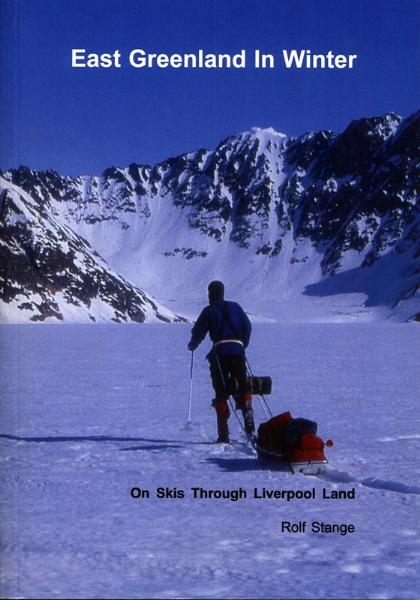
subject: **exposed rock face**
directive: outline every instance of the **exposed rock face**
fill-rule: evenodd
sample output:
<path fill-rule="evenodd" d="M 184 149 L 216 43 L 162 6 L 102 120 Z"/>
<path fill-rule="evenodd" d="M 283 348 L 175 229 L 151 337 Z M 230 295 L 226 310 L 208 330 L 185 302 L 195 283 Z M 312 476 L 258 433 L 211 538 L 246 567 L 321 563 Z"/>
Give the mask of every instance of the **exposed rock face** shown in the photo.
<path fill-rule="evenodd" d="M 255 129 L 223 140 L 214 151 L 201 150 L 167 160 L 153 167 L 133 164 L 123 169 L 111 167 L 98 177 L 63 177 L 52 171 L 38 172 L 23 168 L 3 174 L 1 198 L 3 235 L 2 262 L 7 265 L 4 302 L 9 303 L 19 294 L 38 297 L 38 318 L 42 318 L 43 310 L 59 316 L 60 311 L 52 298 L 59 290 L 67 304 L 81 302 L 87 307 L 96 297 L 113 309 L 113 319 L 141 321 L 146 317 L 145 304 L 155 310 L 143 293 L 111 271 L 93 249 L 100 250 L 112 264 L 112 257 L 130 245 L 140 252 L 147 236 L 159 219 L 160 231 L 177 231 L 177 242 L 168 234 L 155 242 L 161 259 L 185 258 L 178 266 L 181 279 L 192 262 L 217 260 L 217 248 L 233 246 L 252 256 L 265 257 L 267 261 L 285 260 L 290 267 L 309 258 L 298 253 L 302 243 L 308 243 L 319 258 L 322 276 L 329 277 L 351 268 L 367 268 L 377 264 L 387 255 L 405 256 L 407 265 L 397 291 L 382 301 L 396 305 L 400 300 L 418 295 L 420 275 L 419 244 L 420 112 L 404 120 L 394 114 L 354 121 L 340 135 L 327 131 L 289 138 L 271 129 Z M 104 229 L 120 240 L 112 247 L 96 243 Z M 200 245 L 191 246 L 191 231 L 200 236 Z M 149 257 L 148 269 L 158 268 Z"/>
<path fill-rule="evenodd" d="M 34 199 L 14 186 L 9 186 L 9 190 L 2 188 L 0 197 L 1 231 L 0 258 L 2 286 L 2 300 L 5 305 L 13 304 L 19 319 L 19 311 L 23 320 L 42 321 L 51 318 L 58 321 L 69 320 L 87 321 L 106 320 L 117 322 L 143 322 L 154 318 L 166 321 L 177 320 L 176 316 L 157 304 L 142 291 L 136 288 L 112 271 L 106 263 L 90 246 L 88 242 L 75 233 L 66 225 L 59 223 L 48 205 L 38 198 Z"/>

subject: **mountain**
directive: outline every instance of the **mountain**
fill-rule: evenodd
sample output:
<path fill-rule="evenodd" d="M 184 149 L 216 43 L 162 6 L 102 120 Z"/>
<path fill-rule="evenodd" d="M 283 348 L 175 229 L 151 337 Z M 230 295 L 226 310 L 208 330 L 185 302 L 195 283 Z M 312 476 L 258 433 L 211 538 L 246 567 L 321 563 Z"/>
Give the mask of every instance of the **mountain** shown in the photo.
<path fill-rule="evenodd" d="M 154 166 L 132 164 L 125 168 L 110 167 L 100 176 L 64 177 L 53 171 L 37 172 L 24 167 L 3 173 L 3 200 L 12 198 L 33 209 L 27 235 L 42 218 L 60 232 L 54 244 L 77 235 L 77 245 L 86 244 L 105 270 L 112 269 L 132 284 L 141 287 L 178 311 L 193 316 L 204 301 L 207 282 L 213 278 L 224 279 L 230 292 L 257 316 L 279 320 L 339 320 L 343 318 L 365 319 L 391 317 L 400 320 L 412 319 L 420 310 L 418 297 L 420 276 L 418 195 L 420 183 L 420 111 L 405 119 L 394 114 L 355 120 L 341 134 L 325 131 L 290 138 L 272 129 L 255 129 L 224 139 L 213 151 L 202 149 L 175 157 Z M 14 300 L 13 286 L 8 286 L 7 304 Z M 9 218 L 5 229 L 16 228 L 16 218 Z M 76 264 L 69 258 L 61 270 L 66 271 Z M 74 289 L 65 282 L 68 302 Z M 43 254 L 39 260 L 43 265 L 47 259 Z"/>
<path fill-rule="evenodd" d="M 181 320 L 112 271 L 106 263 L 90 246 L 86 241 L 65 225 L 59 223 L 48 204 L 35 199 L 12 184 L 7 184 L 0 178 L 0 221 L 1 239 L 0 250 L 2 289 L 2 315 L 5 321 L 43 321 L 47 320 L 88 322 L 92 321 L 139 322 L 158 319 L 164 321 Z"/>

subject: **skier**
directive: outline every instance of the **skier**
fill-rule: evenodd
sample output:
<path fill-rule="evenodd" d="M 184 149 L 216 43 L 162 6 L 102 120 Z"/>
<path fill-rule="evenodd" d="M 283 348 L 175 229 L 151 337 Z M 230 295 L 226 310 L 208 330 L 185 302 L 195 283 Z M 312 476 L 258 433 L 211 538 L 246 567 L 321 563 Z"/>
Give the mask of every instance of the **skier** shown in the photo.
<path fill-rule="evenodd" d="M 189 351 L 194 351 L 204 339 L 208 332 L 214 346 L 206 357 L 210 364 L 210 375 L 215 394 L 212 404 L 216 410 L 218 434 L 217 443 L 229 443 L 229 434 L 228 421 L 230 414 L 228 403 L 229 394 L 227 390 L 230 378 L 235 378 L 239 385 L 239 389 L 246 389 L 246 369 L 245 350 L 249 343 L 252 326 L 246 314 L 238 303 L 224 300 L 224 284 L 220 281 L 212 281 L 208 287 L 208 295 L 209 305 L 203 309 L 191 331 L 191 339 L 188 345 Z M 236 410 L 240 409 L 243 415 L 245 432 L 249 438 L 253 436 L 255 429 L 252 405 L 252 396 L 248 393 L 233 394 Z"/>

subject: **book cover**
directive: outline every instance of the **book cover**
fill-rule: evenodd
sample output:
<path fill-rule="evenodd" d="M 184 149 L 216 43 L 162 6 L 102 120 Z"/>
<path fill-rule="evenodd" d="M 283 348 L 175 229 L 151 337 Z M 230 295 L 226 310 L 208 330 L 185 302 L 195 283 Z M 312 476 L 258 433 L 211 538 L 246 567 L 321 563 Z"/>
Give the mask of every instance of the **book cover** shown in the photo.
<path fill-rule="evenodd" d="M 413 1 L 287 0 L 2 0 L 0 4 L 0 228 L 1 299 L 0 356 L 0 595 L 4 598 L 250 598 L 413 599 L 418 597 L 419 511 L 418 323 L 420 319 L 419 282 L 419 4 Z"/>

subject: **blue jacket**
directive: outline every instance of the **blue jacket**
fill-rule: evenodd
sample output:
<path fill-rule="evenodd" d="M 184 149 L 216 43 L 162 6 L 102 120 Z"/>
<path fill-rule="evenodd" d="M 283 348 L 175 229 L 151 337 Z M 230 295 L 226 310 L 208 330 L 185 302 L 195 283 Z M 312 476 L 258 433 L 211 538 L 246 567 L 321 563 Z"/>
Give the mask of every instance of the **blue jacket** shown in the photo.
<path fill-rule="evenodd" d="M 218 355 L 235 354 L 243 354 L 249 343 L 252 328 L 250 320 L 239 304 L 235 302 L 220 300 L 211 303 L 203 309 L 192 329 L 190 342 L 188 346 L 189 350 L 195 350 L 204 339 L 209 332 L 210 338 L 217 349 Z M 237 340 L 242 343 L 232 342 L 217 344 L 223 340 Z"/>

